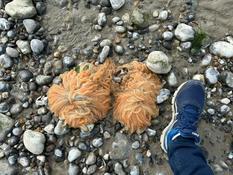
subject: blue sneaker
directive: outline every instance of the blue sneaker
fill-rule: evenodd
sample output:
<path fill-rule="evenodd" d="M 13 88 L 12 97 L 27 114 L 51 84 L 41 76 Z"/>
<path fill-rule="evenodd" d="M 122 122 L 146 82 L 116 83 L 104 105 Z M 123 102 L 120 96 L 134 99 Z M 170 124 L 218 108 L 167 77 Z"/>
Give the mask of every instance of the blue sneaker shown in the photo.
<path fill-rule="evenodd" d="M 180 85 L 174 94 L 172 101 L 172 119 L 168 126 L 163 130 L 160 140 L 161 144 L 161 148 L 167 153 L 168 147 L 168 145 L 178 137 L 190 138 L 194 140 L 197 144 L 200 140 L 199 135 L 197 132 L 197 126 L 200 115 L 202 113 L 205 103 L 205 91 L 203 86 L 201 82 L 197 80 L 190 80 Z"/>

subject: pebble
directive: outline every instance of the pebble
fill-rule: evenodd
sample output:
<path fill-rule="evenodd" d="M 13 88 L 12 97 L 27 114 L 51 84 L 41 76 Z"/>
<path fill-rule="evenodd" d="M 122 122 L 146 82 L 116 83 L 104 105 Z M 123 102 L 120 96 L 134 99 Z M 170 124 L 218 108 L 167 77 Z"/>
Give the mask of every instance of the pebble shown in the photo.
<path fill-rule="evenodd" d="M 0 92 L 6 92 L 10 90 L 11 89 L 10 85 L 6 82 L 2 81 L 0 81 Z"/>
<path fill-rule="evenodd" d="M 69 131 L 69 130 L 64 124 L 62 120 L 59 120 L 55 128 L 54 129 L 54 133 L 59 136 L 67 134 Z"/>
<path fill-rule="evenodd" d="M 218 80 L 219 72 L 215 69 L 217 68 L 211 67 L 210 66 L 207 70 L 206 68 L 205 75 L 206 78 L 210 84 L 214 84 L 218 82 Z"/>
<path fill-rule="evenodd" d="M 106 13 L 101 12 L 103 13 L 99 13 L 98 16 L 98 21 L 97 19 L 98 25 L 99 25 L 103 27 L 103 25 L 104 27 L 107 22 L 107 18 L 105 14 Z"/>
<path fill-rule="evenodd" d="M 179 40 L 184 42 L 187 41 L 192 40 L 194 37 L 195 32 L 194 31 L 192 27 L 186 24 L 182 23 L 180 23 L 175 30 L 175 35 Z"/>
<path fill-rule="evenodd" d="M 103 139 L 101 138 L 97 138 L 92 141 L 92 145 L 97 148 L 101 147 L 103 144 Z"/>
<path fill-rule="evenodd" d="M 95 173 L 97 166 L 95 165 L 90 165 L 92 166 L 88 167 L 86 174 L 90 175 Z"/>
<path fill-rule="evenodd" d="M 215 113 L 215 109 L 211 108 L 207 109 L 207 111 L 210 115 L 214 115 Z"/>
<path fill-rule="evenodd" d="M 115 29 L 116 32 L 119 33 L 124 33 L 126 30 L 127 29 L 123 26 L 116 26 Z"/>
<path fill-rule="evenodd" d="M 104 46 L 101 52 L 98 57 L 99 59 L 99 63 L 102 63 L 100 64 L 104 63 L 105 60 L 109 54 L 110 48 L 109 46 Z"/>
<path fill-rule="evenodd" d="M 194 80 L 198 80 L 202 82 L 204 85 L 205 83 L 205 78 L 203 74 L 195 74 L 192 79 Z"/>
<path fill-rule="evenodd" d="M 125 0 L 110 0 L 111 5 L 114 10 L 118 10 L 124 6 L 125 2 Z"/>
<path fill-rule="evenodd" d="M 31 49 L 33 52 L 33 53 L 38 54 L 40 54 L 44 49 L 44 44 L 41 40 L 37 39 L 32 39 L 30 43 Z"/>
<path fill-rule="evenodd" d="M 2 54 L 1 56 L 0 54 L 0 64 L 2 67 L 7 69 L 12 67 L 14 63 L 12 59 L 7 55 L 6 54 Z"/>
<path fill-rule="evenodd" d="M 4 102 L 0 103 L 0 113 L 7 113 L 9 111 L 10 107 L 8 103 L 7 102 Z"/>
<path fill-rule="evenodd" d="M 231 109 L 230 107 L 226 105 L 222 105 L 220 108 L 220 112 L 223 114 L 227 114 Z"/>
<path fill-rule="evenodd" d="M 162 36 L 163 36 L 163 39 L 167 41 L 169 41 L 173 39 L 174 34 L 173 33 L 169 31 L 165 31 Z"/>
<path fill-rule="evenodd" d="M 211 63 L 212 59 L 212 55 L 210 54 L 208 54 L 204 56 L 201 62 L 202 67 L 203 66 L 207 66 Z"/>
<path fill-rule="evenodd" d="M 28 158 L 26 157 L 21 157 L 18 159 L 18 163 L 24 167 L 28 167 L 30 164 L 30 162 Z"/>
<path fill-rule="evenodd" d="M 63 65 L 66 67 L 70 68 L 74 66 L 75 65 L 75 61 L 72 57 L 68 56 L 65 56 L 63 59 Z"/>
<path fill-rule="evenodd" d="M 178 82 L 176 76 L 174 72 L 171 72 L 168 76 L 167 80 L 169 85 L 170 86 L 174 87 L 177 86 Z"/>
<path fill-rule="evenodd" d="M 233 88 L 233 73 L 231 72 L 226 72 L 226 74 L 225 83 L 226 83 L 228 87 Z"/>
<path fill-rule="evenodd" d="M 157 10 L 155 10 L 152 15 L 153 15 L 154 18 L 157 18 L 159 15 L 159 11 Z"/>
<path fill-rule="evenodd" d="M 153 32 L 158 30 L 160 26 L 159 24 L 152 24 L 154 25 L 150 25 L 149 28 L 149 32 Z"/>
<path fill-rule="evenodd" d="M 156 135 L 156 130 L 155 130 L 148 128 L 146 131 L 148 135 L 148 136 L 152 137 Z"/>
<path fill-rule="evenodd" d="M 49 124 L 44 127 L 44 131 L 48 133 L 49 134 L 53 134 L 54 132 L 54 127 L 55 129 L 54 124 Z"/>
<path fill-rule="evenodd" d="M 37 75 L 35 81 L 36 79 L 36 83 L 39 85 L 46 85 L 50 83 L 51 83 L 53 78 L 51 76 L 45 75 Z"/>
<path fill-rule="evenodd" d="M 23 22 L 24 26 L 26 30 L 29 34 L 32 34 L 37 30 L 38 26 L 38 22 L 32 19 L 24 19 Z"/>
<path fill-rule="evenodd" d="M 44 149 L 44 145 L 46 140 L 44 135 L 41 133 L 36 131 L 30 130 L 26 130 L 23 135 L 23 143 L 26 149 L 32 153 L 37 155 L 42 153 Z"/>
<path fill-rule="evenodd" d="M 157 103 L 160 104 L 167 100 L 169 98 L 170 94 L 170 90 L 168 89 L 161 89 L 159 95 L 157 97 Z"/>
<path fill-rule="evenodd" d="M 117 162 L 117 163 L 114 164 L 114 172 L 118 175 L 126 175 L 126 174 L 123 170 L 123 168 L 121 164 Z"/>
<path fill-rule="evenodd" d="M 10 26 L 10 22 L 4 18 L 0 18 L 0 30 L 9 30 L 11 25 Z"/>
<path fill-rule="evenodd" d="M 6 50 L 6 54 L 11 57 L 13 58 L 17 58 L 19 55 L 18 51 L 17 50 L 17 49 L 11 47 L 7 47 Z"/>
<path fill-rule="evenodd" d="M 14 165 L 17 163 L 17 155 L 14 154 L 14 155 L 9 156 L 8 159 L 8 163 L 13 166 Z"/>
<path fill-rule="evenodd" d="M 18 104 L 13 104 L 10 110 L 10 112 L 12 115 L 16 115 L 20 113 L 23 109 L 22 105 L 17 103 Z"/>
<path fill-rule="evenodd" d="M 0 114 L 0 141 L 4 140 L 4 139 L 8 133 L 9 133 L 12 128 L 14 124 L 14 120 L 7 116 L 1 113 Z"/>
<path fill-rule="evenodd" d="M 130 175 L 140 175 L 139 167 L 137 166 L 132 166 L 130 169 Z"/>
<path fill-rule="evenodd" d="M 79 171 L 79 167 L 76 165 L 71 163 L 70 165 L 69 163 L 68 174 L 69 175 L 78 175 Z"/>
<path fill-rule="evenodd" d="M 109 46 L 113 45 L 112 44 L 112 41 L 109 39 L 105 39 L 100 42 L 100 47 Z"/>
<path fill-rule="evenodd" d="M 35 16 L 36 14 L 37 13 L 35 8 L 32 2 L 32 0 L 13 0 L 13 1 L 8 3 L 7 5 L 6 3 L 5 9 L 6 13 L 12 17 L 14 18 L 21 19 L 29 18 Z"/>
<path fill-rule="evenodd" d="M 160 12 L 158 18 L 159 19 L 163 21 L 167 20 L 169 14 L 167 10 L 164 10 Z"/>
<path fill-rule="evenodd" d="M 24 69 L 26 70 L 21 70 L 18 72 L 18 76 L 20 80 L 24 82 L 28 82 L 29 80 L 33 78 L 33 75 L 31 71 Z"/>
<path fill-rule="evenodd" d="M 62 158 L 63 157 L 63 153 L 62 150 L 59 149 L 55 149 L 54 151 L 54 155 L 58 158 Z"/>
<path fill-rule="evenodd" d="M 13 135 L 18 136 L 20 136 L 23 132 L 22 128 L 18 127 L 14 128 L 12 131 Z"/>
<path fill-rule="evenodd" d="M 223 104 L 227 104 L 226 105 L 230 103 L 231 101 L 231 100 L 227 98 L 224 98 L 219 101 Z"/>
<path fill-rule="evenodd" d="M 10 30 L 7 32 L 7 36 L 12 39 L 16 36 L 16 32 L 14 30 Z"/>
<path fill-rule="evenodd" d="M 172 67 L 170 61 L 171 63 L 171 61 L 166 54 L 161 51 L 154 51 L 149 54 L 147 59 L 146 60 L 146 64 L 147 66 L 152 72 L 160 74 L 164 74 L 168 73 L 171 69 Z"/>
<path fill-rule="evenodd" d="M 123 55 L 124 51 L 124 48 L 120 45 L 116 45 L 114 48 L 115 52 L 120 55 Z"/>
<path fill-rule="evenodd" d="M 117 16 L 112 18 L 112 23 L 116 24 L 116 23 L 120 21 L 121 19 L 121 18 Z"/>
<path fill-rule="evenodd" d="M 182 42 L 180 45 L 181 49 L 183 50 L 187 50 L 191 48 L 192 44 L 191 42 Z"/>
<path fill-rule="evenodd" d="M 140 145 L 139 141 L 134 141 L 136 142 L 133 142 L 131 147 L 134 149 L 138 149 L 140 146 Z"/>
<path fill-rule="evenodd" d="M 31 51 L 30 46 L 28 41 L 21 40 L 17 40 L 16 43 L 16 44 L 20 50 L 23 54 L 29 54 Z"/>
<path fill-rule="evenodd" d="M 78 148 L 72 147 L 74 148 L 71 148 L 68 154 L 68 161 L 71 162 L 72 162 L 77 159 L 81 156 L 81 152 Z"/>
<path fill-rule="evenodd" d="M 96 157 L 94 153 L 92 151 L 88 156 L 85 163 L 87 164 L 85 165 L 92 165 L 96 163 Z"/>
<path fill-rule="evenodd" d="M 218 42 L 214 42 L 210 47 L 210 52 L 215 55 L 217 55 L 221 57 L 229 58 L 233 57 L 233 44 L 231 44 L 225 41 L 216 41 Z"/>

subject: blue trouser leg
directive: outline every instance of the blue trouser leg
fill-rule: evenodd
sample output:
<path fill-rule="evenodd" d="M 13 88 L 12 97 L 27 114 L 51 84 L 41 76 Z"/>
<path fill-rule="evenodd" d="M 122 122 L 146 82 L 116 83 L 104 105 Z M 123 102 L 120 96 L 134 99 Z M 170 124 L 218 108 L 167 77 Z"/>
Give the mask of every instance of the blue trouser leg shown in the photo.
<path fill-rule="evenodd" d="M 168 153 L 169 163 L 174 174 L 177 175 L 213 175 L 213 172 L 207 163 L 207 162 L 203 154 L 201 149 L 194 142 L 194 140 L 180 137 L 179 137 L 172 141 L 169 145 L 168 149 Z"/>

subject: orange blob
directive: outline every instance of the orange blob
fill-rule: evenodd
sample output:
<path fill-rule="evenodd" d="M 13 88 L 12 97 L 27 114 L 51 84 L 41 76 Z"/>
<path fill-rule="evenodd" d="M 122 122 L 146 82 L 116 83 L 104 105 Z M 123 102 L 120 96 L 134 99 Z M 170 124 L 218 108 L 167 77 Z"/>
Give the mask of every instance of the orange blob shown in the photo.
<path fill-rule="evenodd" d="M 147 68 L 145 64 L 135 61 L 130 63 L 122 66 L 118 68 L 118 72 L 114 73 L 119 75 L 115 75 L 122 78 L 121 82 L 113 84 L 114 90 L 115 101 L 113 114 L 114 118 L 124 125 L 126 130 L 127 130 L 131 133 L 136 132 L 142 132 L 146 127 L 150 126 L 152 117 L 158 116 L 159 112 L 159 108 L 156 105 L 156 97 L 159 93 L 161 86 L 160 80 L 159 80 L 158 76 L 153 73 Z"/>
<path fill-rule="evenodd" d="M 89 124 L 92 124 L 106 117 L 107 113 L 110 109 L 111 97 L 110 98 L 112 80 L 112 76 L 114 69 L 114 64 L 110 60 L 106 60 L 104 64 L 98 66 L 92 65 L 87 70 L 83 70 L 79 73 L 73 70 L 66 72 L 61 75 L 62 83 L 59 85 L 54 84 L 48 91 L 48 102 L 50 110 L 67 124 L 71 127 L 76 128 L 82 128 Z"/>

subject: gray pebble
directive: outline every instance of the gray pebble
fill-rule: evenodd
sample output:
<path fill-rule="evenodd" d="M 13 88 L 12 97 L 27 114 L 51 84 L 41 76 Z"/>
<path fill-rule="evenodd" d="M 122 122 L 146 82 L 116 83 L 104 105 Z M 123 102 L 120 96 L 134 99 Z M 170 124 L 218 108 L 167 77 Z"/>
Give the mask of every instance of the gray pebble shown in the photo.
<path fill-rule="evenodd" d="M 7 113 L 9 111 L 10 107 L 8 103 L 4 102 L 0 103 L 0 113 Z"/>
<path fill-rule="evenodd" d="M 16 32 L 13 30 L 9 30 L 7 33 L 7 37 L 12 38 L 14 38 L 16 36 Z"/>
<path fill-rule="evenodd" d="M 123 26 L 116 26 L 115 29 L 116 32 L 119 33 L 124 33 L 126 30 L 127 29 Z"/>
<path fill-rule="evenodd" d="M 23 54 L 29 54 L 31 51 L 30 46 L 28 41 L 21 40 L 17 40 L 16 43 L 16 44 L 20 50 Z"/>
<path fill-rule="evenodd" d="M 125 0 L 110 0 L 111 5 L 114 10 L 118 10 L 124 6 L 125 2 Z"/>
<path fill-rule="evenodd" d="M 79 171 L 79 167 L 76 165 L 71 163 L 70 165 L 69 163 L 68 174 L 69 175 L 78 175 Z"/>
<path fill-rule="evenodd" d="M 95 173 L 97 166 L 95 165 L 90 165 L 92 166 L 88 167 L 87 172 L 86 174 L 90 175 Z"/>
<path fill-rule="evenodd" d="M 108 46 L 104 46 L 101 52 L 98 57 L 99 59 L 99 63 L 102 63 L 100 64 L 104 63 L 104 62 L 108 55 L 110 50 L 110 47 Z"/>
<path fill-rule="evenodd" d="M 74 147 L 72 148 L 71 148 L 68 154 L 68 161 L 71 162 L 77 159 L 81 156 L 81 151 L 79 151 L 79 149 Z"/>
<path fill-rule="evenodd" d="M 13 115 L 19 114 L 23 109 L 22 105 L 17 103 L 18 104 L 13 104 L 10 110 L 10 113 Z"/>
<path fill-rule="evenodd" d="M 162 36 L 163 36 L 163 39 L 167 41 L 173 40 L 172 39 L 174 35 L 173 33 L 169 31 L 165 31 Z"/>
<path fill-rule="evenodd" d="M 226 83 L 228 87 L 233 88 L 233 73 L 231 72 L 226 72 L 226 76 L 225 83 Z"/>
<path fill-rule="evenodd" d="M 0 18 L 0 30 L 9 30 L 10 28 L 10 22 L 4 18 Z"/>
<path fill-rule="evenodd" d="M 44 131 L 48 133 L 49 134 L 53 134 L 54 132 L 54 124 L 49 124 L 44 127 Z"/>
<path fill-rule="evenodd" d="M 39 85 L 46 85 L 52 82 L 52 77 L 51 76 L 43 75 L 38 75 L 36 78 L 36 83 Z"/>
<path fill-rule="evenodd" d="M 158 18 L 159 19 L 163 21 L 167 20 L 169 14 L 167 10 L 164 10 L 160 12 Z"/>
<path fill-rule="evenodd" d="M 14 128 L 12 131 L 13 135 L 18 136 L 20 136 L 21 135 L 23 131 L 22 128 L 18 127 Z"/>
<path fill-rule="evenodd" d="M 132 166 L 130 170 L 130 175 L 140 175 L 139 167 L 137 166 Z"/>
<path fill-rule="evenodd" d="M 223 114 L 227 114 L 231 109 L 230 107 L 226 105 L 222 105 L 220 108 L 220 112 Z"/>
<path fill-rule="evenodd" d="M 123 55 L 124 51 L 124 48 L 120 45 L 116 45 L 114 49 L 117 54 L 122 55 Z"/>
<path fill-rule="evenodd" d="M 63 152 L 59 149 L 58 148 L 54 150 L 54 155 L 57 157 L 62 158 L 63 156 Z"/>
<path fill-rule="evenodd" d="M 103 139 L 101 138 L 97 138 L 92 141 L 92 145 L 97 148 L 101 147 L 103 144 Z"/>
<path fill-rule="evenodd" d="M 16 155 L 12 155 L 8 157 L 8 163 L 11 165 L 15 165 L 17 162 L 17 156 Z"/>
<path fill-rule="evenodd" d="M 13 66 L 14 62 L 13 61 L 8 55 L 4 54 L 2 55 L 0 55 L 0 64 L 3 66 L 1 67 L 8 69 L 6 68 L 11 68 Z"/>
<path fill-rule="evenodd" d="M 28 82 L 32 77 L 33 79 L 33 75 L 32 72 L 26 69 L 25 70 L 21 70 L 18 72 L 18 76 L 20 80 L 24 82 Z"/>
<path fill-rule="evenodd" d="M 0 92 L 6 92 L 10 90 L 10 86 L 7 82 L 1 81 L 0 82 Z"/>
<path fill-rule="evenodd" d="M 121 19 L 121 18 L 117 16 L 112 18 L 112 23 L 114 23 L 114 24 L 120 21 Z"/>
<path fill-rule="evenodd" d="M 103 26 L 101 27 L 105 26 L 106 22 L 107 22 L 107 18 L 105 14 L 106 13 L 101 12 L 103 13 L 99 13 L 98 16 L 98 22 L 97 20 L 98 24 L 98 25 Z"/>
<path fill-rule="evenodd" d="M 126 173 L 125 173 L 121 164 L 117 162 L 117 163 L 114 164 L 114 172 L 118 175 L 126 175 Z"/>
<path fill-rule="evenodd" d="M 59 135 L 63 135 L 69 132 L 69 129 L 64 125 L 63 121 L 59 120 L 55 128 L 54 127 L 54 132 L 55 134 L 61 136 Z"/>
<path fill-rule="evenodd" d="M 136 141 L 132 143 L 132 147 L 133 149 L 137 149 L 141 146 L 140 145 L 139 141 Z"/>
<path fill-rule="evenodd" d="M 19 55 L 18 51 L 17 50 L 17 49 L 11 47 L 7 47 L 6 50 L 6 54 L 11 57 L 13 58 L 17 58 Z"/>
<path fill-rule="evenodd" d="M 112 44 L 112 41 L 109 39 L 105 39 L 100 42 L 100 47 L 109 46 L 113 45 Z"/>
<path fill-rule="evenodd" d="M 170 94 L 170 90 L 168 89 L 161 89 L 159 95 L 157 97 L 157 103 L 160 104 L 167 100 L 169 98 Z"/>
<path fill-rule="evenodd" d="M 63 59 L 63 64 L 64 66 L 69 68 L 75 65 L 75 61 L 72 57 L 68 56 L 65 56 Z"/>
<path fill-rule="evenodd" d="M 151 137 L 156 135 L 156 130 L 155 130 L 148 128 L 146 131 L 149 136 Z"/>
<path fill-rule="evenodd" d="M 30 164 L 30 162 L 28 158 L 26 157 L 21 157 L 18 159 L 18 163 L 24 167 L 28 167 Z"/>
<path fill-rule="evenodd" d="M 183 50 L 187 50 L 191 48 L 192 44 L 191 42 L 184 42 L 180 44 L 181 49 Z"/>
<path fill-rule="evenodd" d="M 38 27 L 38 22 L 34 21 L 36 20 L 30 19 L 24 19 L 23 22 L 25 28 L 28 33 L 31 34 L 35 32 Z"/>
<path fill-rule="evenodd" d="M 95 164 L 96 161 L 96 157 L 94 153 L 92 151 L 88 156 L 86 160 L 86 165 L 91 165 Z"/>
<path fill-rule="evenodd" d="M 33 52 L 33 53 L 38 54 L 40 54 L 44 49 L 44 44 L 41 40 L 37 39 L 32 39 L 30 43 L 31 49 Z"/>
<path fill-rule="evenodd" d="M 167 79 L 168 81 L 169 86 L 175 87 L 176 85 L 177 87 L 178 82 L 174 72 L 171 72 L 168 77 Z"/>
<path fill-rule="evenodd" d="M 216 68 L 212 67 L 208 67 L 210 68 L 206 69 L 205 74 L 205 76 L 210 84 L 214 84 L 218 82 L 218 79 L 219 73 Z"/>

